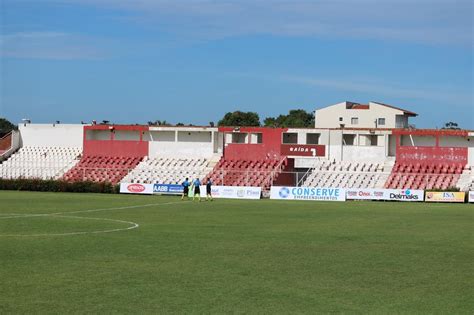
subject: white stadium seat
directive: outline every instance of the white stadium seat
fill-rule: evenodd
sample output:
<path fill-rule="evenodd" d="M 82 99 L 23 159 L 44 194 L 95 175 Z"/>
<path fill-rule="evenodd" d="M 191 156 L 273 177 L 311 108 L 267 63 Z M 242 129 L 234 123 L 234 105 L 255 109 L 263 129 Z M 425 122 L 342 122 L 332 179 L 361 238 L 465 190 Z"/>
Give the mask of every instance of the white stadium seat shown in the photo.
<path fill-rule="evenodd" d="M 192 178 L 198 178 L 202 179 L 213 169 L 209 164 L 209 159 L 201 158 L 183 158 L 161 157 L 149 158 L 151 157 L 145 157 L 143 161 L 122 180 L 122 182 L 139 183 L 151 183 L 174 184 L 181 183 L 185 177 Z"/>
<path fill-rule="evenodd" d="M 7 160 L 0 164 L 0 177 L 8 179 L 25 178 L 54 179 L 59 179 L 71 168 L 79 161 L 82 150 L 77 147 L 68 148 L 50 147 L 22 147 Z"/>
<path fill-rule="evenodd" d="M 330 187 L 353 188 L 376 188 L 376 186 L 383 173 L 383 163 L 365 162 L 332 162 L 328 160 L 317 161 L 309 171 L 307 176 L 304 181 L 302 186 L 319 187 Z"/>

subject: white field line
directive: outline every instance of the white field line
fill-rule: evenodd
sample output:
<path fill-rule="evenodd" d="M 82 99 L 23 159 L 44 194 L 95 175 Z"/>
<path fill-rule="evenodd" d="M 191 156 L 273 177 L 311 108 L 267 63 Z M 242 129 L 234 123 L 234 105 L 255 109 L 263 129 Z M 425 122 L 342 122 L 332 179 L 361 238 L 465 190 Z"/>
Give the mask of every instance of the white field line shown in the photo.
<path fill-rule="evenodd" d="M 93 218 L 74 216 L 70 216 L 52 215 L 52 217 L 72 218 L 77 219 L 84 219 L 93 220 L 108 221 L 122 223 L 130 225 L 125 228 L 121 228 L 105 230 L 87 231 L 76 232 L 58 233 L 31 234 L 22 234 L 0 235 L 0 237 L 28 237 L 51 236 L 65 236 L 76 235 L 91 234 L 108 233 L 122 231 L 131 230 L 139 227 L 139 224 L 135 223 L 135 222 L 119 220 L 103 218 Z"/>
<path fill-rule="evenodd" d="M 80 219 L 93 220 L 97 220 L 114 222 L 128 224 L 129 226 L 125 228 L 111 229 L 107 230 L 87 231 L 60 233 L 31 234 L 0 234 L 0 237 L 29 237 L 52 236 L 67 236 L 76 235 L 93 234 L 117 232 L 135 229 L 139 227 L 139 224 L 131 221 L 127 221 L 105 218 L 94 218 L 78 216 L 72 216 L 68 214 L 86 213 L 103 211 L 120 210 L 165 205 L 177 204 L 190 201 L 181 201 L 179 202 L 174 202 L 158 203 L 139 205 L 119 207 L 107 208 L 92 209 L 51 213 L 39 214 L 16 214 L 12 213 L 8 214 L 2 214 L 7 216 L 0 216 L 0 219 L 20 219 L 34 217 L 56 217 Z"/>

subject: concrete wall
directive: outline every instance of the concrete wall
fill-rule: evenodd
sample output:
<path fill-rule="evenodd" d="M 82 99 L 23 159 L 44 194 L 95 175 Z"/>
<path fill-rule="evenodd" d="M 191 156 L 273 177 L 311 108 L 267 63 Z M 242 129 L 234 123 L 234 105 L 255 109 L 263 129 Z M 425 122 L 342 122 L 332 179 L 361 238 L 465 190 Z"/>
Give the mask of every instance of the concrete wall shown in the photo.
<path fill-rule="evenodd" d="M 320 144 L 327 144 L 326 157 L 330 160 L 343 161 L 361 161 L 365 160 L 376 161 L 383 161 L 386 157 L 389 151 L 389 142 L 388 140 L 391 132 L 384 130 L 375 131 L 363 130 L 356 130 L 335 129 L 331 130 L 321 131 Z M 345 134 L 347 136 L 354 135 L 354 145 L 342 145 L 342 138 Z M 369 145 L 369 137 L 377 136 L 377 145 Z M 393 147 L 395 148 L 395 143 L 393 143 Z"/>
<path fill-rule="evenodd" d="M 54 125 L 50 124 L 19 124 L 19 129 L 21 136 L 22 146 L 46 146 L 69 147 L 83 147 L 83 129 L 84 125 L 78 124 L 58 124 Z"/>
<path fill-rule="evenodd" d="M 210 158 L 218 149 L 219 144 L 214 142 L 218 139 L 217 132 L 217 128 L 195 127 L 150 127 L 150 131 L 144 135 L 144 140 L 149 142 L 149 156 L 154 157 L 158 156 L 169 157 Z"/>
<path fill-rule="evenodd" d="M 116 130 L 114 134 L 114 139 L 117 140 L 135 141 L 139 141 L 140 139 L 140 131 L 132 131 L 120 130 Z"/>
<path fill-rule="evenodd" d="M 112 134 L 110 130 L 87 130 L 85 131 L 86 135 L 86 140 L 110 140 L 112 136 Z"/>
<path fill-rule="evenodd" d="M 445 147 L 470 147 L 470 148 L 474 147 L 474 136 L 469 136 L 471 137 L 440 137 L 439 144 L 440 146 Z"/>
<path fill-rule="evenodd" d="M 178 131 L 178 141 L 181 142 L 205 143 L 211 143 L 212 141 L 212 133 L 208 131 Z"/>
<path fill-rule="evenodd" d="M 329 144 L 327 147 L 328 147 L 327 158 L 332 161 L 334 160 L 339 161 L 341 161 L 342 157 L 342 136 L 343 134 L 341 130 L 332 130 L 328 132 L 328 135 L 327 140 Z"/>
<path fill-rule="evenodd" d="M 328 130 L 324 130 L 309 128 L 290 128 L 285 132 L 288 133 L 296 133 L 297 135 L 297 144 L 327 144 L 322 141 L 323 137 L 322 133 L 328 133 Z M 319 134 L 319 139 L 318 143 L 308 143 L 308 134 Z M 327 139 L 327 136 L 323 138 Z"/>
<path fill-rule="evenodd" d="M 435 146 L 436 142 L 436 138 L 433 136 L 415 136 L 403 135 L 401 136 L 401 140 L 400 142 L 402 146 L 431 146 Z M 414 145 L 412 143 L 413 140 Z"/>
<path fill-rule="evenodd" d="M 385 160 L 385 156 L 386 152 L 384 146 L 343 146 L 343 152 L 342 156 L 344 161 L 377 162 L 381 162 Z"/>
<path fill-rule="evenodd" d="M 346 109 L 346 102 L 342 102 L 331 106 L 316 110 L 315 115 L 315 128 L 339 128 L 342 123 L 345 128 L 399 128 L 396 123 L 397 119 L 397 115 L 404 115 L 404 112 L 393 108 L 370 102 L 369 104 L 369 109 Z M 379 125 L 374 122 L 380 118 L 385 118 L 385 125 Z M 358 124 L 352 124 L 352 118 L 358 118 Z M 401 120 L 407 122 L 408 122 L 407 117 Z M 343 121 L 339 121 L 341 117 Z"/>
<path fill-rule="evenodd" d="M 239 127 L 237 130 L 231 127 L 219 127 L 219 132 L 226 133 L 226 144 L 224 148 L 224 155 L 226 159 L 241 160 L 263 160 L 268 158 L 275 159 L 279 159 L 281 156 L 282 133 L 287 131 L 287 129 L 277 128 L 247 127 Z M 262 133 L 262 143 L 258 144 L 250 144 L 250 137 L 247 135 L 256 133 Z M 235 143 L 235 139 L 245 137 L 246 141 L 242 143 Z M 228 143 L 229 139 L 233 139 L 232 143 Z"/>
<path fill-rule="evenodd" d="M 152 157 L 160 156 L 169 157 L 200 158 L 208 158 L 212 156 L 214 151 L 214 147 L 212 142 L 208 143 L 199 143 L 195 142 L 191 143 L 185 142 L 173 142 L 156 141 L 152 142 L 149 142 L 149 156 Z"/>

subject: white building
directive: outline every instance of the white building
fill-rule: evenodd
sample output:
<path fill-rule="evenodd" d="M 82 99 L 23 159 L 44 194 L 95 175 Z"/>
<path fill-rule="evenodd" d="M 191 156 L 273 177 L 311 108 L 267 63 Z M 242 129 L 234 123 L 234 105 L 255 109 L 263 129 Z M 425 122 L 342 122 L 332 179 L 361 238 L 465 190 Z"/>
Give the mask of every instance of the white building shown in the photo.
<path fill-rule="evenodd" d="M 360 104 L 346 101 L 320 109 L 315 111 L 315 127 L 318 128 L 407 128 L 409 125 L 408 118 L 417 116 L 416 113 L 389 105 L 375 102 L 369 102 L 369 104 Z"/>

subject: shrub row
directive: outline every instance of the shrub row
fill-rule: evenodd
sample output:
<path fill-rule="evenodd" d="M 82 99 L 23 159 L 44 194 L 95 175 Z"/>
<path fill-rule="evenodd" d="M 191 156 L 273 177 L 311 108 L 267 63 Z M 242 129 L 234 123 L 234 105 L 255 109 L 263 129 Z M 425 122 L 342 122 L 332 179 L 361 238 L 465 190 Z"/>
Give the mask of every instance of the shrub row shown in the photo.
<path fill-rule="evenodd" d="M 61 180 L 52 180 L 30 179 L 0 179 L 0 190 L 38 191 L 61 192 L 101 193 L 119 193 L 119 186 L 106 182 L 93 182 L 89 181 L 73 182 L 69 182 Z"/>

